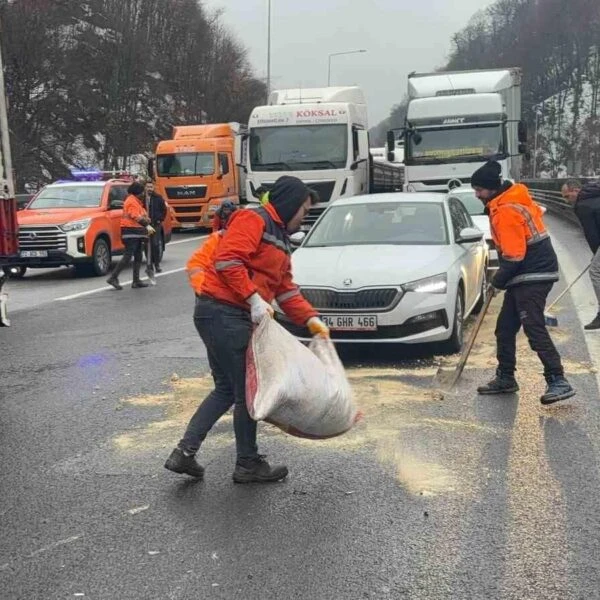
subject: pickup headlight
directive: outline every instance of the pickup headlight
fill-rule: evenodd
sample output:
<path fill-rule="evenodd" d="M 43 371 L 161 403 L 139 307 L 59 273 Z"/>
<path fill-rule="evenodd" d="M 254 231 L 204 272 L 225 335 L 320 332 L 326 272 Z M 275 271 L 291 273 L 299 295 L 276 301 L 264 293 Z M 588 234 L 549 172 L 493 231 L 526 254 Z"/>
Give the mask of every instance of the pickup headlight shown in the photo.
<path fill-rule="evenodd" d="M 91 222 L 91 218 L 90 218 L 69 222 L 59 227 L 65 232 L 81 231 L 86 230 L 89 226 Z"/>
<path fill-rule="evenodd" d="M 432 277 L 422 279 L 403 285 L 404 290 L 408 292 L 439 294 L 445 294 L 447 291 L 447 274 L 443 273 Z"/>

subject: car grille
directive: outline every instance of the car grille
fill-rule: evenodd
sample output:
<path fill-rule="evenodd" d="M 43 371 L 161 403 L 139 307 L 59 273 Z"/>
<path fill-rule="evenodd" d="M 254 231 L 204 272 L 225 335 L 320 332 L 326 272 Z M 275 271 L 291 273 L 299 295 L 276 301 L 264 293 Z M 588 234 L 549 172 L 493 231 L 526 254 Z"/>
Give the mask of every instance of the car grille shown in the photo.
<path fill-rule="evenodd" d="M 391 309 L 398 302 L 402 296 L 402 291 L 395 288 L 368 289 L 356 291 L 340 291 L 324 289 L 302 288 L 302 294 L 317 310 L 330 311 L 383 311 Z"/>
<path fill-rule="evenodd" d="M 207 191 L 207 185 L 201 185 L 199 186 L 170 186 L 165 188 L 168 199 L 179 200 L 205 198 Z"/>
<path fill-rule="evenodd" d="M 41 226 L 37 227 L 19 227 L 19 250 L 52 250 L 67 251 L 67 239 L 66 235 L 59 227 L 53 226 Z"/>

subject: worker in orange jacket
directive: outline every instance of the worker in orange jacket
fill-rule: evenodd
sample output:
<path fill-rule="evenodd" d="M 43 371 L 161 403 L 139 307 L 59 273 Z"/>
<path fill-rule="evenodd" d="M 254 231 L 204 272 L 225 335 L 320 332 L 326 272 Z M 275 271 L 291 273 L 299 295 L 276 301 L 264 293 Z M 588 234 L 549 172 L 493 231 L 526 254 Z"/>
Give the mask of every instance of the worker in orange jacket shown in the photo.
<path fill-rule="evenodd" d="M 123 256 L 111 273 L 106 282 L 117 290 L 123 290 L 117 276 L 133 261 L 133 277 L 132 288 L 147 288 L 148 284 L 140 280 L 140 272 L 143 259 L 143 251 L 144 245 L 149 235 L 153 235 L 156 231 L 150 224 L 150 219 L 145 207 L 145 186 L 138 182 L 133 182 L 128 189 L 128 194 L 123 206 L 123 212 L 120 223 L 122 240 L 125 248 Z"/>
<path fill-rule="evenodd" d="M 245 401 L 246 367 L 246 352 L 254 325 L 260 323 L 263 318 L 273 316 L 272 302 L 276 300 L 279 306 L 296 324 L 307 327 L 312 335 L 329 336 L 329 331 L 312 306 L 306 301 L 293 281 L 291 270 L 289 234 L 295 232 L 317 196 L 297 178 L 285 176 L 278 179 L 270 192 L 270 202 L 260 208 L 239 210 L 234 213 L 218 244 L 197 294 L 194 317 L 195 325 L 206 347 L 215 388 L 202 403 L 190 421 L 184 435 L 165 463 L 167 469 L 201 478 L 205 469 L 195 460 L 195 455 L 212 427 L 233 403 L 237 458 L 233 478 L 237 483 L 278 481 L 286 477 L 289 470 L 284 466 L 272 467 L 259 453 L 256 441 L 257 425 L 248 414 Z"/>
<path fill-rule="evenodd" d="M 225 228 L 225 226 L 229 218 L 237 208 L 236 204 L 230 200 L 224 200 L 215 213 L 213 217 L 212 226 L 213 233 Z"/>
<path fill-rule="evenodd" d="M 546 391 L 541 397 L 542 404 L 546 405 L 572 397 L 576 393 L 565 377 L 560 356 L 546 328 L 544 312 L 547 297 L 554 284 L 559 278 L 557 257 L 544 224 L 540 207 L 535 203 L 524 185 L 501 181 L 501 167 L 498 162 L 489 161 L 472 175 L 471 184 L 478 198 L 484 203 L 490 219 L 492 236 L 499 255 L 499 268 L 491 282 L 495 289 L 505 290 L 503 304 L 497 320 L 496 330 L 498 367 L 495 378 L 485 385 L 478 388 L 480 394 L 515 393 L 519 388 L 514 375 L 516 367 L 516 336 L 522 326 L 532 348 L 538 355 L 544 367 L 544 374 L 547 384 Z"/>

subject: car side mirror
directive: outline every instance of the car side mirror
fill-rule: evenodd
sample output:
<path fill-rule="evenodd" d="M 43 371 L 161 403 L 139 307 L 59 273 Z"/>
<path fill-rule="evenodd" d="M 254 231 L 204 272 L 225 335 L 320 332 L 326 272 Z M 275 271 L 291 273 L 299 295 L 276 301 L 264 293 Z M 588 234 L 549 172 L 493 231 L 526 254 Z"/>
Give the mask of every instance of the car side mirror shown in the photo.
<path fill-rule="evenodd" d="M 475 227 L 468 227 L 461 230 L 456 241 L 458 244 L 469 243 L 474 243 L 478 242 L 482 240 L 484 236 L 484 232 L 479 229 Z"/>
<path fill-rule="evenodd" d="M 293 233 L 290 237 L 290 242 L 293 247 L 299 247 L 304 240 L 306 236 L 306 232 L 301 231 Z"/>
<path fill-rule="evenodd" d="M 390 131 L 387 132 L 387 147 L 389 152 L 393 151 L 395 147 L 395 139 L 394 132 L 390 130 Z"/>

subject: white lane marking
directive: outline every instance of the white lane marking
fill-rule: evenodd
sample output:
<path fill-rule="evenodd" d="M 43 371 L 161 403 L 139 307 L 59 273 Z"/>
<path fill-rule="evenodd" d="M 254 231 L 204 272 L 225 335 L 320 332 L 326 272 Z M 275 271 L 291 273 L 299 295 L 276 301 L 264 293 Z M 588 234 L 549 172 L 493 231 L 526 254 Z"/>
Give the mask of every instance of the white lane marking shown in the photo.
<path fill-rule="evenodd" d="M 206 238 L 210 235 L 206 234 L 201 236 L 197 236 L 181 240 L 173 241 L 172 241 L 167 244 L 167 248 L 170 246 L 175 245 L 201 240 Z"/>
<path fill-rule="evenodd" d="M 38 555 L 58 547 L 67 544 L 71 543 L 83 537 L 83 535 L 76 535 L 56 542 L 45 547 L 39 549 L 31 553 L 27 558 L 32 558 Z"/>
<path fill-rule="evenodd" d="M 112 290 L 112 286 L 105 286 L 95 289 L 57 298 L 52 301 L 66 301 L 95 294 L 103 291 Z M 198 241 L 207 238 L 209 235 L 202 235 L 189 238 L 182 240 L 178 240 L 173 242 L 169 242 L 168 246 L 186 243 L 193 241 Z M 184 271 L 185 267 L 169 270 L 155 275 L 156 278 L 163 276 Z M 132 280 L 128 280 L 120 283 L 124 286 L 132 284 Z"/>
<path fill-rule="evenodd" d="M 95 294 L 103 291 L 112 290 L 116 292 L 112 286 L 103 286 L 103 287 L 58 298 L 57 298 L 52 301 L 66 301 L 86 296 Z M 155 275 L 156 278 L 162 277 L 168 275 L 180 272 L 185 271 L 185 267 L 169 270 Z M 128 280 L 120 282 L 123 287 L 132 283 L 132 280 Z"/>
<path fill-rule="evenodd" d="M 138 514 L 149 509 L 149 505 L 143 505 L 145 506 L 140 506 L 135 508 L 129 509 L 128 512 L 129 514 L 134 515 Z"/>

